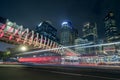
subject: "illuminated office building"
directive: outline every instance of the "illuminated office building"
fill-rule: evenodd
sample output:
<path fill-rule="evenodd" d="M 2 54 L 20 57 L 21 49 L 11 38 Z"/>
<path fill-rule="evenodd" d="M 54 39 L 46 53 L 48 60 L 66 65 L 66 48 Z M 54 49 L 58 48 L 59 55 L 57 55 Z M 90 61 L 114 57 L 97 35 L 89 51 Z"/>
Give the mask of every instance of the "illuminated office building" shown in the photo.
<path fill-rule="evenodd" d="M 96 43 L 98 35 L 97 34 L 97 27 L 96 23 L 89 23 L 85 24 L 82 31 L 83 31 L 83 39 L 87 39 L 89 41 Z"/>
<path fill-rule="evenodd" d="M 41 34 L 39 35 L 43 35 L 45 37 L 50 38 L 48 39 L 52 40 L 56 42 L 59 42 L 59 40 L 57 36 L 57 29 L 56 29 L 52 26 L 50 22 L 46 21 L 41 22 L 39 25 L 36 26 L 35 32 Z"/>
<path fill-rule="evenodd" d="M 61 44 L 66 46 L 71 45 L 74 43 L 73 36 L 73 28 L 71 22 L 63 22 L 62 25 L 60 32 L 60 42 Z"/>
<path fill-rule="evenodd" d="M 90 42 L 94 42 L 92 43 L 95 44 L 97 43 L 97 36 L 98 38 L 97 31 L 97 24 L 95 23 L 88 23 L 86 24 L 85 24 L 82 31 L 83 31 L 83 39 L 87 39 L 89 43 Z M 86 48 L 87 53 L 85 54 L 90 54 L 95 55 L 96 54 L 96 50 L 95 52 L 96 48 L 94 47 L 90 47 L 92 48 Z"/>
<path fill-rule="evenodd" d="M 105 20 L 104 24 L 105 22 L 105 31 L 106 41 L 109 42 L 117 41 L 119 39 L 117 29 L 115 18 L 114 13 L 113 12 L 109 12 L 105 18 L 104 20 Z"/>
<path fill-rule="evenodd" d="M 79 38 L 75 39 L 75 45 L 79 46 L 77 47 L 75 47 L 75 51 L 82 55 L 82 54 L 86 54 L 87 53 L 86 49 L 80 47 L 84 46 L 82 45 L 87 45 L 89 43 L 87 39 L 86 39 Z"/>
<path fill-rule="evenodd" d="M 71 45 L 72 43 L 72 28 L 71 24 L 72 26 L 71 22 L 63 22 L 62 25 L 60 32 L 60 43 L 63 45 Z"/>

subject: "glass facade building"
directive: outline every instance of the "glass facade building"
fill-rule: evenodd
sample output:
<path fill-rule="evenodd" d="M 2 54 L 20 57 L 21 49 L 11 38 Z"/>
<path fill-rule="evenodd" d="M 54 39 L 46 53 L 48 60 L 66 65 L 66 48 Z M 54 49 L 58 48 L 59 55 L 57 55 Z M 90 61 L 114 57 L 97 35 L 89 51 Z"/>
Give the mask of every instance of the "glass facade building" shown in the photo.
<path fill-rule="evenodd" d="M 61 44 L 66 46 L 73 45 L 74 44 L 74 40 L 77 34 L 77 30 L 75 33 L 75 30 L 72 26 L 71 22 L 63 22 L 62 25 L 60 32 L 61 30 L 60 35 L 60 42 Z"/>
<path fill-rule="evenodd" d="M 97 30 L 97 24 L 95 23 L 89 23 L 85 24 L 82 31 L 83 31 L 83 39 L 87 39 L 89 43 L 90 42 L 92 42 L 94 43 L 90 45 L 92 45 L 97 43 L 97 37 L 98 39 Z M 88 52 L 85 54 L 89 55 L 87 54 L 95 55 L 96 54 L 96 50 L 95 52 L 96 48 L 92 47 L 90 48 L 88 48 L 84 49 Z"/>
<path fill-rule="evenodd" d="M 83 31 L 83 39 L 88 39 L 86 40 L 91 41 L 95 43 L 96 43 L 98 35 L 97 34 L 97 27 L 96 23 L 89 23 L 85 24 L 82 31 Z"/>
<path fill-rule="evenodd" d="M 57 29 L 54 28 L 49 22 L 45 21 L 42 22 L 38 25 L 36 26 L 35 31 L 36 33 L 40 33 L 39 34 L 44 36 L 45 37 L 49 38 L 51 40 L 56 41 L 54 42 L 59 42 L 59 40 L 57 36 Z"/>
<path fill-rule="evenodd" d="M 118 36 L 117 28 L 114 14 L 113 12 L 109 12 L 105 18 L 104 20 L 105 20 L 104 24 L 105 22 L 105 31 L 106 41 L 108 42 L 112 42 L 118 40 L 119 37 Z"/>
<path fill-rule="evenodd" d="M 81 47 L 86 44 L 89 43 L 87 39 L 86 39 L 79 38 L 75 39 L 75 45 L 80 45 L 77 47 L 75 47 L 75 51 L 82 55 L 82 54 L 86 54 L 86 52 L 87 54 L 86 49 L 82 48 Z"/>

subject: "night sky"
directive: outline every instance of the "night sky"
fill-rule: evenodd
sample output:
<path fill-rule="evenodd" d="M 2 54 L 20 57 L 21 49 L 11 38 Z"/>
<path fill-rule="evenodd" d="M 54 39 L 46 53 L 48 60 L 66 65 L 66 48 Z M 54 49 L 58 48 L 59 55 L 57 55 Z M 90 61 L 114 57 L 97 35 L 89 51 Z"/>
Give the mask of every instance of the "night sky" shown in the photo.
<path fill-rule="evenodd" d="M 40 22 L 45 20 L 50 21 L 51 21 L 53 26 L 59 30 L 61 26 L 61 23 L 66 20 L 70 20 L 72 22 L 73 26 L 79 30 L 79 34 L 81 37 L 82 33 L 81 31 L 83 26 L 83 25 L 88 22 L 96 22 L 98 26 L 98 34 L 99 38 L 104 38 L 104 18 L 106 14 L 110 11 L 113 11 L 115 14 L 117 26 L 120 30 L 120 22 L 119 24 L 120 18 L 120 10 L 119 6 L 120 4 L 120 0 L 0 0 L 0 16 L 3 17 L 7 18 L 12 21 L 17 23 L 18 25 L 22 25 L 26 28 L 35 29 L 35 26 L 40 23 Z M 3 44 L 0 43 L 0 50 L 2 45 L 3 48 Z"/>

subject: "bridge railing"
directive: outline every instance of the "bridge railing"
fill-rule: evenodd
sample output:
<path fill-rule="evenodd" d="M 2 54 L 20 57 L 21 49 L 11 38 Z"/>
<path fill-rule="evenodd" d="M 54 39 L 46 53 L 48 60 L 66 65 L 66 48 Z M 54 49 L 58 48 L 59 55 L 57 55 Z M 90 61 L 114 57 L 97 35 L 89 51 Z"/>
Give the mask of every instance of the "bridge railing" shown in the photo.
<path fill-rule="evenodd" d="M 40 48 L 47 49 L 55 48 L 59 47 L 59 44 L 58 43 L 51 40 L 47 38 L 42 35 L 38 34 L 40 33 L 36 33 L 32 30 L 27 29 L 29 28 L 24 29 L 22 25 L 20 26 L 15 23 L 12 22 L 8 20 L 6 20 L 6 23 L 0 23 L 0 40 L 3 41 L 14 44 L 21 44 L 34 47 L 36 48 Z M 52 50 L 58 52 L 60 51 L 58 50 Z"/>

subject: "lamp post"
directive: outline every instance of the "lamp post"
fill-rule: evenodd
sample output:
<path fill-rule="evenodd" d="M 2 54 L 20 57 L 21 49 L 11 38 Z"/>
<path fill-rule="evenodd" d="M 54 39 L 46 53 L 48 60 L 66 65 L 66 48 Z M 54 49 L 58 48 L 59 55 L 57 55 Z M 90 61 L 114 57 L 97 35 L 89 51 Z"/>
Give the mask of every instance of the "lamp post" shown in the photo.
<path fill-rule="evenodd" d="M 24 51 L 22 52 L 27 51 L 27 47 L 25 46 L 21 46 L 20 49 L 20 51 Z"/>

